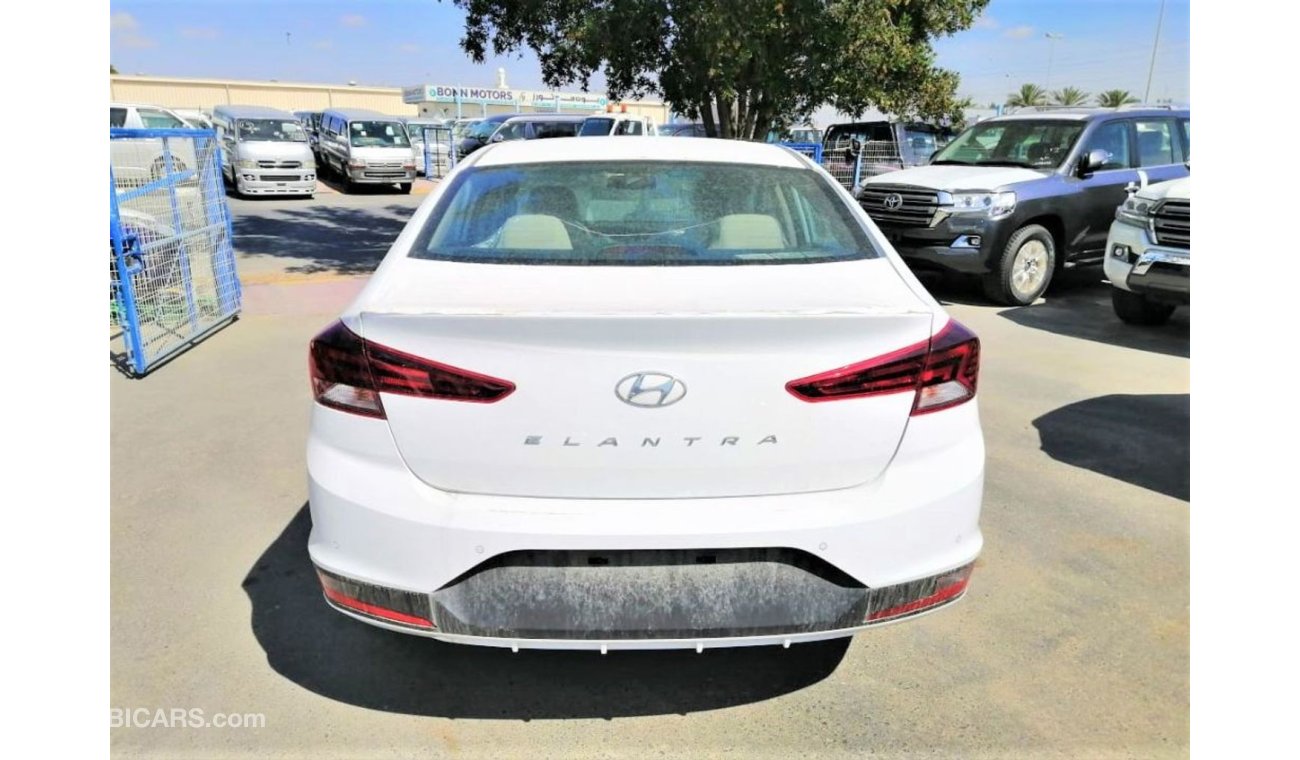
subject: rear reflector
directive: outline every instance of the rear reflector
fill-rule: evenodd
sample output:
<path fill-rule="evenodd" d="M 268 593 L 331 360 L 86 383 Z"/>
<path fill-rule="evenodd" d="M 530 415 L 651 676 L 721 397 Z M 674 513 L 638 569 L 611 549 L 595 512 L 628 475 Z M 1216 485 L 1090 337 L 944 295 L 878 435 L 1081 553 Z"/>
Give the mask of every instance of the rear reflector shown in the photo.
<path fill-rule="evenodd" d="M 868 614 L 865 623 L 877 623 L 904 618 L 938 607 L 956 600 L 966 591 L 973 568 L 973 562 L 943 574 L 911 582 L 873 589 L 869 594 Z"/>
<path fill-rule="evenodd" d="M 485 403 L 499 401 L 514 392 L 515 386 L 510 382 L 422 358 L 362 339 L 340 322 L 336 322 L 312 340 L 309 351 L 310 371 L 315 399 L 323 405 L 361 415 L 384 418 L 385 413 L 379 393 L 388 393 L 446 400 Z"/>
<path fill-rule="evenodd" d="M 830 401 L 906 392 L 914 394 L 912 415 L 924 414 L 957 405 L 974 397 L 978 379 L 979 357 L 979 339 L 960 323 L 950 320 L 945 327 L 929 339 L 878 357 L 789 382 L 785 387 L 795 397 L 808 402 Z"/>
<path fill-rule="evenodd" d="M 432 622 L 428 595 L 415 593 L 359 582 L 316 568 L 326 598 L 336 605 L 367 617 L 405 626 L 427 629 L 436 628 Z"/>

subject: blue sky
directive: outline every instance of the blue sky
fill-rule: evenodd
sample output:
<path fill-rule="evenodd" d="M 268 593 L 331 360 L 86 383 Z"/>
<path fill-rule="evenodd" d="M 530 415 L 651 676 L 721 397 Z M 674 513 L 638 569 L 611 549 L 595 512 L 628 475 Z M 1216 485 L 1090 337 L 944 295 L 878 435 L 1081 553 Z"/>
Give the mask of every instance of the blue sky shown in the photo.
<path fill-rule="evenodd" d="M 333 83 L 348 83 L 400 86 L 425 82 L 465 85 L 493 85 L 497 66 L 505 66 L 510 87 L 542 90 L 538 65 L 531 53 L 473 64 L 458 47 L 464 15 L 448 1 L 418 0 L 114 0 L 111 5 L 111 60 L 121 73 Z M 1127 89 L 1140 96 L 1145 88 L 1160 0 L 994 0 L 975 27 L 935 43 L 940 64 L 962 74 L 962 92 L 982 104 L 999 101 L 1025 81 L 1048 85 L 1052 89 L 1071 84 L 1093 93 L 1111 88 Z M 1150 97 L 1189 101 L 1190 0 L 1167 0 Z M 1064 36 L 1053 43 L 1043 36 L 1049 32 Z"/>

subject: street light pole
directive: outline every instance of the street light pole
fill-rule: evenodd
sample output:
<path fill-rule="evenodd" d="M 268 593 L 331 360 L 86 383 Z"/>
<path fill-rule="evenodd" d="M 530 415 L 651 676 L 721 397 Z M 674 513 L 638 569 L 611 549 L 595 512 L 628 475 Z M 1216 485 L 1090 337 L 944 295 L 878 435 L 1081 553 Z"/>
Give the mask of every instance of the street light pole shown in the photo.
<path fill-rule="evenodd" d="M 1063 39 L 1064 35 L 1059 33 L 1046 32 L 1044 36 L 1049 42 L 1049 53 L 1046 80 L 1044 87 L 1045 90 L 1050 90 L 1050 82 L 1052 67 L 1054 48 L 1054 44 L 1056 40 Z"/>
<path fill-rule="evenodd" d="M 1143 100 L 1143 103 L 1149 103 L 1149 99 L 1160 34 L 1162 25 L 1165 6 L 1165 0 L 1161 0 L 1160 9 L 1153 46 L 1146 87 Z"/>

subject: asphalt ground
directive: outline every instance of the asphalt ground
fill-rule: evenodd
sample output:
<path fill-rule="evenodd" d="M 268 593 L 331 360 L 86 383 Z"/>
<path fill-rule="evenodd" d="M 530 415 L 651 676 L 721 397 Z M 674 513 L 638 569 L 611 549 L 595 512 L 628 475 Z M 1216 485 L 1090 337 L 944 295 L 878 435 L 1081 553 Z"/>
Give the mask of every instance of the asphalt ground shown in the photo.
<path fill-rule="evenodd" d="M 295 201 L 232 201 L 246 309 L 241 319 L 140 381 L 111 369 L 111 690 L 115 708 L 260 714 L 263 728 L 125 727 L 111 730 L 112 752 L 121 757 L 805 757 L 1184 757 L 1189 751 L 1189 310 L 1162 328 L 1136 330 L 1116 321 L 1099 270 L 1071 275 L 1037 305 L 1016 309 L 991 306 L 965 283 L 934 283 L 933 291 L 984 342 L 979 400 L 988 452 L 983 528 L 986 544 L 966 599 L 934 615 L 836 642 L 775 648 L 656 653 L 521 652 L 454 646 L 374 629 L 327 609 L 308 562 L 304 445 L 311 399 L 306 375 L 305 344 L 351 297 L 420 198 L 370 193 Z"/>

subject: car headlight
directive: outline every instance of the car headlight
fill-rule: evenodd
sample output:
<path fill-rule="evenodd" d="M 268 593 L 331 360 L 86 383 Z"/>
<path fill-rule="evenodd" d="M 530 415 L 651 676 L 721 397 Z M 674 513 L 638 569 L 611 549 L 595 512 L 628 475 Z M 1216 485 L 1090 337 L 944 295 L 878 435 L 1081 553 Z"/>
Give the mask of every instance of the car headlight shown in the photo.
<path fill-rule="evenodd" d="M 258 168 L 258 163 L 256 160 L 244 159 L 240 159 L 236 161 L 236 167 L 240 169 L 254 169 Z"/>
<path fill-rule="evenodd" d="M 992 219 L 998 219 L 1009 215 L 1014 211 L 1016 204 L 1016 194 L 1010 190 L 1003 192 L 965 192 L 951 193 L 952 205 L 952 214 L 970 214 L 985 215 Z"/>
<path fill-rule="evenodd" d="M 350 158 L 347 163 L 350 168 L 366 168 L 366 162 L 364 159 L 354 158 Z"/>
<path fill-rule="evenodd" d="M 1145 228 L 1149 222 L 1152 202 L 1131 195 L 1126 201 L 1116 209 L 1116 220 Z"/>

